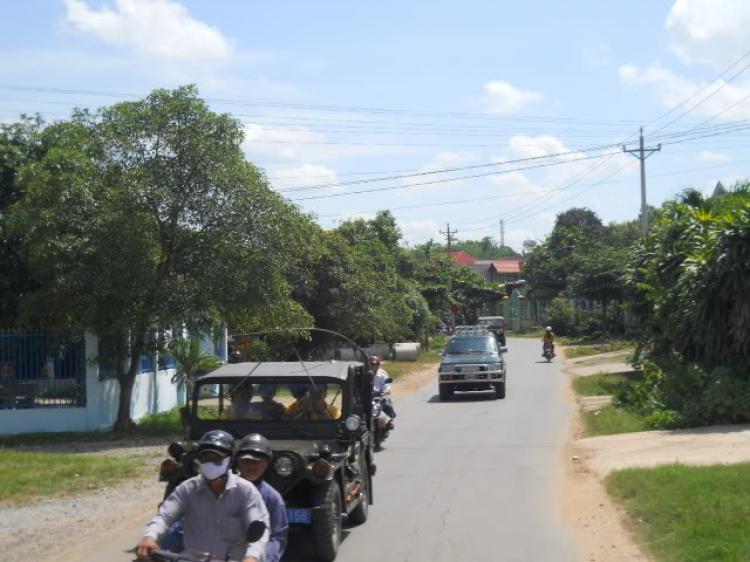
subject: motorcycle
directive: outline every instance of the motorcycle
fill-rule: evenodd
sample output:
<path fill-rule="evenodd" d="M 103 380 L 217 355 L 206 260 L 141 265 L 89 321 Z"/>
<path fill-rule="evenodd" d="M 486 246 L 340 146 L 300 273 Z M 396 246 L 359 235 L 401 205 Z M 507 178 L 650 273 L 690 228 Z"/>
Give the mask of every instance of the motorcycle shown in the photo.
<path fill-rule="evenodd" d="M 158 562 L 218 562 L 216 558 L 207 553 L 194 551 L 185 551 L 181 553 L 175 553 L 165 550 L 153 550 L 150 555 L 151 560 Z M 267 528 L 265 523 L 261 521 L 253 521 L 247 529 L 244 541 L 230 545 L 225 553 L 224 562 L 230 562 L 232 559 L 232 554 L 235 549 L 240 546 L 244 546 L 250 543 L 256 542 L 262 538 Z"/>
<path fill-rule="evenodd" d="M 388 436 L 390 432 L 392 419 L 383 409 L 383 403 L 386 399 L 384 393 L 380 391 L 373 391 L 373 418 L 375 423 L 374 432 L 374 445 L 376 450 L 382 449 L 382 444 Z M 387 379 L 387 382 L 392 382 L 392 379 Z"/>
<path fill-rule="evenodd" d="M 556 356 L 553 350 L 553 344 L 550 342 L 545 342 L 543 346 L 543 357 L 548 361 L 546 362 L 551 362 L 552 358 Z"/>

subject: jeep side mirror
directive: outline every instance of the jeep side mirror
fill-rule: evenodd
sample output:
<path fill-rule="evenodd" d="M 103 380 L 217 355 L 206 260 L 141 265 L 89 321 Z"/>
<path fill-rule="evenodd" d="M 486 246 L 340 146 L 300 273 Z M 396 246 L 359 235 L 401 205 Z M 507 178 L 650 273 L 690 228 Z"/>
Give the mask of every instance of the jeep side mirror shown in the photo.
<path fill-rule="evenodd" d="M 389 377 L 389 378 L 386 379 L 385 382 L 387 384 L 393 383 L 393 379 Z"/>
<path fill-rule="evenodd" d="M 507 347 L 501 347 L 500 349 L 500 353 L 506 353 L 508 351 Z"/>
<path fill-rule="evenodd" d="M 437 353 L 438 356 L 443 357 L 444 355 L 444 351 L 442 350 L 438 350 Z"/>

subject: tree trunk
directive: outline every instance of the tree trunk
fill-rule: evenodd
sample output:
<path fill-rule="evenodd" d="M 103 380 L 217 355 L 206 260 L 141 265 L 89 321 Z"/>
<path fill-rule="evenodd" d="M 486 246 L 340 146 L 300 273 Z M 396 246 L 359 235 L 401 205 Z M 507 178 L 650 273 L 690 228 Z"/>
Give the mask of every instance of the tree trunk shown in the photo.
<path fill-rule="evenodd" d="M 120 392 L 117 417 L 113 429 L 116 432 L 126 432 L 132 430 L 135 425 L 131 418 L 130 411 L 131 413 L 132 394 L 135 381 L 141 361 L 143 348 L 143 343 L 144 337 L 139 336 L 134 346 L 132 347 L 128 371 L 118 378 L 120 388 Z"/>

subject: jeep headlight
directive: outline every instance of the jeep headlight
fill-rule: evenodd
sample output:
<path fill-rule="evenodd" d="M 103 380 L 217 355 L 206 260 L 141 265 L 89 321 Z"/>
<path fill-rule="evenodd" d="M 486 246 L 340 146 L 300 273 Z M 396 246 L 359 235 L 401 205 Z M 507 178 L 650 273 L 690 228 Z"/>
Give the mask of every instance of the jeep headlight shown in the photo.
<path fill-rule="evenodd" d="M 286 456 L 284 456 L 277 459 L 274 464 L 274 469 L 277 474 L 282 477 L 288 477 L 293 473 L 294 469 L 294 464 L 290 458 Z"/>
<path fill-rule="evenodd" d="M 504 364 L 502 363 L 494 363 L 489 365 L 490 370 L 495 371 L 503 371 L 504 369 Z"/>
<path fill-rule="evenodd" d="M 449 373 L 453 372 L 453 366 L 449 365 L 443 365 L 441 364 L 439 371 L 439 373 Z"/>

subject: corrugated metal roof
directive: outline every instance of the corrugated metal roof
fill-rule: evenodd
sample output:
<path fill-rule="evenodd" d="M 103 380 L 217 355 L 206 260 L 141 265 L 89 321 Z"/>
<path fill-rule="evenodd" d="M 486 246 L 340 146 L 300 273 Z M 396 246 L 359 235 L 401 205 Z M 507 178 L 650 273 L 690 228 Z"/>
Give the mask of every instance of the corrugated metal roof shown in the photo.
<path fill-rule="evenodd" d="M 524 269 L 524 260 L 503 260 L 501 261 L 495 261 L 491 266 L 491 270 L 497 273 L 507 273 L 505 274 L 523 273 Z"/>

